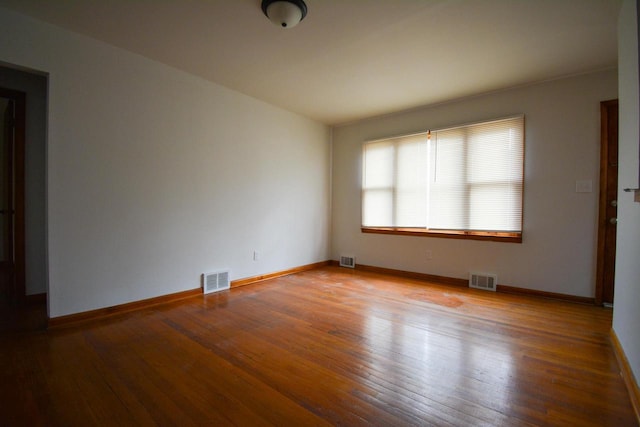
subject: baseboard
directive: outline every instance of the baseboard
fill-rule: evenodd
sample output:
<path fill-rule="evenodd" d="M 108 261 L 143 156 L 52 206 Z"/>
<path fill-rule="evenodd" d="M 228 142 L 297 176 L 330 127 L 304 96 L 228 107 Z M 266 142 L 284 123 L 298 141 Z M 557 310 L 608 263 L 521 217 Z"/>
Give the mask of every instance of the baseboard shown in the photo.
<path fill-rule="evenodd" d="M 104 308 L 68 315 L 51 318 L 48 321 L 48 329 L 58 328 L 82 322 L 90 321 L 138 310 L 195 296 L 202 295 L 202 288 L 195 289 L 161 296 Z M 323 261 L 273 273 L 232 281 L 230 286 L 233 288 L 247 285 L 279 277 L 310 270 L 329 265 L 330 261 Z"/>
<path fill-rule="evenodd" d="M 523 288 L 514 287 L 498 284 L 496 288 L 496 292 L 519 295 L 527 295 L 551 299 L 560 300 L 583 304 L 591 305 L 595 305 L 595 298 L 577 296 L 566 294 L 556 293 Z"/>
<path fill-rule="evenodd" d="M 190 290 L 127 303 L 119 305 L 62 316 L 51 318 L 48 321 L 48 328 L 50 329 L 63 327 L 78 323 L 100 319 L 120 314 L 138 310 L 154 306 L 184 299 L 199 295 L 202 295 L 202 288 L 199 288 Z"/>
<path fill-rule="evenodd" d="M 419 280 L 463 287 L 468 286 L 468 281 L 463 279 L 454 278 L 415 272 L 399 270 L 367 265 L 355 264 L 355 270 L 356 270 L 388 275 Z M 335 261 L 331 261 L 331 265 L 339 266 L 339 262 L 334 260 Z"/>
<path fill-rule="evenodd" d="M 610 331 L 610 337 L 613 347 L 614 352 L 620 368 L 620 373 L 624 381 L 627 388 L 632 405 L 639 423 L 640 425 L 640 390 L 637 382 L 624 351 L 619 341 L 613 327 Z"/>
<path fill-rule="evenodd" d="M 190 290 L 104 308 L 74 314 L 50 318 L 48 322 L 48 328 L 56 328 L 87 321 L 103 318 L 150 307 L 191 297 L 202 294 L 202 288 Z M 468 286 L 468 281 L 464 279 L 407 271 L 358 264 L 354 267 L 357 270 L 408 278 L 448 285 L 463 287 Z M 261 282 L 267 280 L 315 269 L 330 265 L 339 266 L 339 261 L 332 260 L 319 262 L 272 273 L 231 281 L 231 287 L 235 288 Z M 593 304 L 595 299 L 589 298 L 506 286 L 498 285 L 497 292 L 534 296 L 575 302 Z M 43 298 L 46 302 L 46 294 L 39 294 L 31 297 L 34 301 Z"/>
<path fill-rule="evenodd" d="M 331 261 L 324 261 L 315 263 L 276 272 L 242 279 L 234 280 L 230 284 L 232 288 L 244 286 L 260 282 L 271 279 L 285 276 L 326 266 L 330 265 Z"/>
<path fill-rule="evenodd" d="M 386 268 L 359 264 L 356 264 L 355 269 L 358 270 L 420 280 L 442 284 L 464 287 L 468 287 L 468 280 L 443 276 L 414 272 Z M 570 295 L 515 287 L 503 285 L 497 285 L 496 291 L 502 293 L 521 295 L 532 296 L 592 305 L 595 304 L 595 298 L 583 297 Z M 333 260 L 330 265 L 339 266 L 339 261 Z"/>
<path fill-rule="evenodd" d="M 26 303 L 31 305 L 32 304 L 36 305 L 46 303 L 47 299 L 47 293 L 37 293 L 39 294 L 26 295 L 25 297 L 25 301 Z"/>

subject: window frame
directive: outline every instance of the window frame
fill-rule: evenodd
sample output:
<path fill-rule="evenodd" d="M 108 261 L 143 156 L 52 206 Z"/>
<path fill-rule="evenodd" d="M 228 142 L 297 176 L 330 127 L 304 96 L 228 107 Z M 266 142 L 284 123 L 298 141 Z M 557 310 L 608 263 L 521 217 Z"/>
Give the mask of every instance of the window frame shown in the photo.
<path fill-rule="evenodd" d="M 360 206 L 361 218 L 361 233 L 396 235 L 458 239 L 516 243 L 523 243 L 525 183 L 526 125 L 524 114 L 517 114 L 509 116 L 493 119 L 479 121 L 422 132 L 417 132 L 385 138 L 368 141 L 363 144 L 362 165 Z M 366 189 L 364 187 L 364 152 L 367 144 L 398 138 L 410 137 L 422 134 L 428 135 L 432 132 L 437 132 L 455 128 L 459 128 L 517 118 L 522 118 L 522 196 L 521 201 L 520 231 L 495 231 L 432 229 L 420 227 L 367 226 L 363 225 L 364 215 L 364 202 Z"/>

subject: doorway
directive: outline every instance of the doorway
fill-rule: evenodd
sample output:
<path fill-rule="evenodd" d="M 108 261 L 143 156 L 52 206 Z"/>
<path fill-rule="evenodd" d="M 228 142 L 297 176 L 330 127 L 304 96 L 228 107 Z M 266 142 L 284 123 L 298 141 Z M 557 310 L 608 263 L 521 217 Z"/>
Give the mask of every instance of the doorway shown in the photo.
<path fill-rule="evenodd" d="M 613 306 L 614 295 L 615 264 L 616 256 L 617 208 L 618 173 L 618 100 L 602 101 L 600 106 L 601 116 L 600 184 L 598 234 L 596 285 L 595 301 L 597 305 Z"/>
<path fill-rule="evenodd" d="M 26 114 L 25 107 L 26 93 L 8 89 L 0 88 L 0 240 L 0 296 L 6 304 L 17 305 L 25 300 L 25 243 L 24 180 L 25 130 Z"/>

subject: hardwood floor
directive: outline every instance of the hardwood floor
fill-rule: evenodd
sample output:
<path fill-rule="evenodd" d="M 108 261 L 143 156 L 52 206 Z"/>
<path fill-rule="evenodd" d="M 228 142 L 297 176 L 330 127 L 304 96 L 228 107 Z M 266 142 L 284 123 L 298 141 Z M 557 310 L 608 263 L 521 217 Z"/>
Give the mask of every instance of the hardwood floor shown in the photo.
<path fill-rule="evenodd" d="M 636 420 L 609 341 L 611 311 L 597 307 L 550 300 L 477 291 L 332 267 L 326 267 L 216 294 L 192 298 L 107 319 L 51 331 L 4 328 L 0 331 L 0 426 L 175 425 L 294 425 L 404 425 L 505 426 L 535 425 L 634 426 Z"/>

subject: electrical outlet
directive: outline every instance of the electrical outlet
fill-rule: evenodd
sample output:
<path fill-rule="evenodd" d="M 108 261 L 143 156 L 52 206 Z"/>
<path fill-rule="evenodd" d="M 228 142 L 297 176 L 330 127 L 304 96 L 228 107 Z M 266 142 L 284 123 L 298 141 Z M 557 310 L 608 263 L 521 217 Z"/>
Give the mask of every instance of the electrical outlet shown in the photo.
<path fill-rule="evenodd" d="M 254 251 L 253 254 L 253 259 L 254 261 L 258 261 L 259 259 L 259 255 L 258 251 Z"/>

